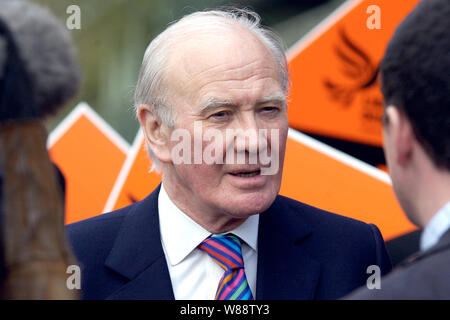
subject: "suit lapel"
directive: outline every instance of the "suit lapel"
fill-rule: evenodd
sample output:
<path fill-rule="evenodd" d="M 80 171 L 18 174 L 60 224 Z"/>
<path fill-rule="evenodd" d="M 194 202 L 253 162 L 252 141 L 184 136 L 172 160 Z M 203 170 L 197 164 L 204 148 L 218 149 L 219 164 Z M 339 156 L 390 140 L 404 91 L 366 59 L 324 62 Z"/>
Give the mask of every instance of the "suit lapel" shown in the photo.
<path fill-rule="evenodd" d="M 312 231 L 306 222 L 302 218 L 300 214 L 296 213 L 289 215 L 292 210 L 284 204 L 281 197 L 277 197 L 276 201 L 272 205 L 267 211 L 261 214 L 260 219 L 258 238 L 258 252 L 257 287 L 256 299 L 261 300 L 308 299 L 313 299 L 318 282 L 320 273 L 320 264 L 310 256 L 302 246 L 302 242 L 310 235 Z"/>
<path fill-rule="evenodd" d="M 145 199 L 135 204 L 126 216 L 111 251 L 104 265 L 130 280 L 125 285 L 108 297 L 108 299 L 159 299 L 170 300 L 174 298 L 170 277 L 161 243 L 160 236 L 158 212 L 158 198 L 160 186 Z"/>

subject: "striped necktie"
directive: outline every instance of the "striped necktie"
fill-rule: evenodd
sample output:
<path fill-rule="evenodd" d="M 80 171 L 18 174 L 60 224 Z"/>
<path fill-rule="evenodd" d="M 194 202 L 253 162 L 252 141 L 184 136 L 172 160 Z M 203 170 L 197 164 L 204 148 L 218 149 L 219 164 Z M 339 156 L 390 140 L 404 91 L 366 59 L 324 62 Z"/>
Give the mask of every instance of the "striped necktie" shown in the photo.
<path fill-rule="evenodd" d="M 236 236 L 232 234 L 228 234 L 218 236 L 210 237 L 203 241 L 198 248 L 206 253 L 218 264 L 223 268 L 225 272 L 219 283 L 215 298 L 215 300 L 253 300 L 253 296 L 246 278 L 241 249 L 241 240 Z"/>

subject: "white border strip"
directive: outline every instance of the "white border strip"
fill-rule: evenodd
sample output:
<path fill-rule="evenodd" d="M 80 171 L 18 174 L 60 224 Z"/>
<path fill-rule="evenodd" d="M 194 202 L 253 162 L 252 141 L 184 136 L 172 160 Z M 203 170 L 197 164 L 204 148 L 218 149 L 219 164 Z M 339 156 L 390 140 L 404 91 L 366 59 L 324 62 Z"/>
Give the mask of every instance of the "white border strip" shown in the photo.
<path fill-rule="evenodd" d="M 328 16 L 321 22 L 289 48 L 286 53 L 288 61 L 290 61 L 307 47 L 314 41 L 334 24 L 340 20 L 344 16 L 364 0 L 347 0 L 337 8 Z"/>
<path fill-rule="evenodd" d="M 132 166 L 139 152 L 144 139 L 144 137 L 141 129 L 140 128 L 135 138 L 130 151 L 115 182 L 111 192 L 106 203 L 104 207 L 103 212 L 104 213 L 112 211 L 117 200 L 128 176 Z"/>
<path fill-rule="evenodd" d="M 290 128 L 288 134 L 289 138 L 290 138 L 315 150 L 320 152 L 341 162 L 370 176 L 383 182 L 387 184 L 391 185 L 391 179 L 387 173 L 362 161 L 319 141 L 308 136 L 294 129 Z"/>
<path fill-rule="evenodd" d="M 70 128 L 83 114 L 107 137 L 125 154 L 128 154 L 130 147 L 129 143 L 125 140 L 100 116 L 85 102 L 80 102 L 60 123 L 50 134 L 47 141 L 47 148 L 50 149 Z"/>

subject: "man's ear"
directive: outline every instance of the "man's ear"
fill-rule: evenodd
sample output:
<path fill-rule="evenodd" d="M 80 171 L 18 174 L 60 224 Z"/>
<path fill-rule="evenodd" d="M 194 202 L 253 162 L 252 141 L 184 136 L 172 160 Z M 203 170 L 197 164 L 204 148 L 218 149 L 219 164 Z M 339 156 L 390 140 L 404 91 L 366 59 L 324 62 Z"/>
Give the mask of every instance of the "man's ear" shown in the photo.
<path fill-rule="evenodd" d="M 403 166 L 408 165 L 413 154 L 413 149 L 415 141 L 415 136 L 410 122 L 407 116 L 395 106 L 388 106 L 385 111 L 387 119 L 385 126 L 388 131 L 388 143 L 390 144 L 393 151 L 393 159 L 398 165 Z"/>
<path fill-rule="evenodd" d="M 148 145 L 152 152 L 160 161 L 164 163 L 171 162 L 171 153 L 169 145 L 169 135 L 170 131 L 167 125 L 158 117 L 150 106 L 146 105 L 142 105 L 138 107 L 137 116 L 145 138 Z"/>

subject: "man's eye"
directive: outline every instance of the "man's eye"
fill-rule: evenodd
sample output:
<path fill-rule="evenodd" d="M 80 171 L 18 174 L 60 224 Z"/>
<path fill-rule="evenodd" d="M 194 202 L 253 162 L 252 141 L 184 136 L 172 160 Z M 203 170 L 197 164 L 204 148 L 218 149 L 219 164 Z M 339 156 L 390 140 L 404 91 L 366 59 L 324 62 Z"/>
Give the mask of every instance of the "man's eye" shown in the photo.
<path fill-rule="evenodd" d="M 225 117 L 229 116 L 229 112 L 225 111 L 219 111 L 221 112 L 217 112 L 211 115 L 210 114 L 210 118 L 215 119 L 220 119 L 218 120 L 222 119 L 227 118 Z"/>
<path fill-rule="evenodd" d="M 267 107 L 263 107 L 262 110 L 264 112 L 269 113 L 273 113 L 278 111 L 279 109 L 278 107 L 272 106 L 265 106 Z"/>

